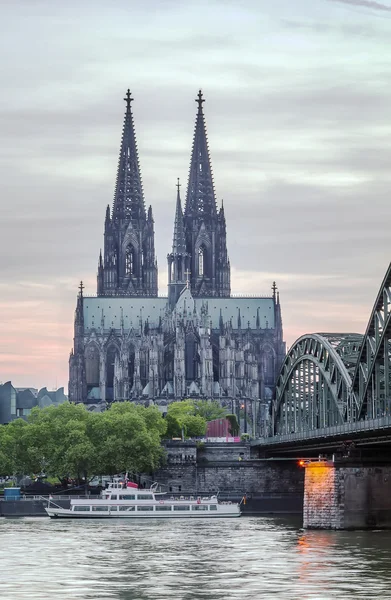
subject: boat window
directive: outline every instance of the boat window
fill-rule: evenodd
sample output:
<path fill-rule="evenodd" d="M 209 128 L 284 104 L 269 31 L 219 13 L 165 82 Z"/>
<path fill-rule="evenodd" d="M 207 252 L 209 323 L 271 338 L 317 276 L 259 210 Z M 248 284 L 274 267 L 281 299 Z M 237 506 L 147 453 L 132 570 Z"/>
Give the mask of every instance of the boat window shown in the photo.
<path fill-rule="evenodd" d="M 186 505 L 176 505 L 178 506 L 174 506 L 174 511 L 188 511 L 190 510 L 190 506 Z"/>
<path fill-rule="evenodd" d="M 135 511 L 135 506 L 118 506 L 118 510 L 124 512 L 131 511 Z"/>
<path fill-rule="evenodd" d="M 133 500 L 135 499 L 135 495 L 123 494 L 125 495 L 120 495 L 119 498 L 121 500 Z"/>
<path fill-rule="evenodd" d="M 138 506 L 137 509 L 139 511 L 153 511 L 153 506 Z"/>
<path fill-rule="evenodd" d="M 80 505 L 78 506 L 74 506 L 73 509 L 75 511 L 90 511 L 90 506 L 84 505 Z"/>
<path fill-rule="evenodd" d="M 153 496 L 149 494 L 139 494 L 137 498 L 141 500 L 152 500 L 153 498 Z"/>
<path fill-rule="evenodd" d="M 193 505 L 191 510 L 202 511 L 208 510 L 208 506 L 206 505 Z"/>
<path fill-rule="evenodd" d="M 105 512 L 109 511 L 109 506 L 104 506 L 94 505 L 96 506 L 92 506 L 92 511 L 95 512 Z"/>
<path fill-rule="evenodd" d="M 155 510 L 158 511 L 171 511 L 171 506 L 165 505 L 161 506 L 155 506 Z"/>
<path fill-rule="evenodd" d="M 117 495 L 115 494 L 113 495 L 111 495 L 110 498 L 112 500 L 117 500 Z"/>
<path fill-rule="evenodd" d="M 212 510 L 216 511 L 217 509 L 217 505 L 211 505 L 210 504 L 209 509 Z"/>

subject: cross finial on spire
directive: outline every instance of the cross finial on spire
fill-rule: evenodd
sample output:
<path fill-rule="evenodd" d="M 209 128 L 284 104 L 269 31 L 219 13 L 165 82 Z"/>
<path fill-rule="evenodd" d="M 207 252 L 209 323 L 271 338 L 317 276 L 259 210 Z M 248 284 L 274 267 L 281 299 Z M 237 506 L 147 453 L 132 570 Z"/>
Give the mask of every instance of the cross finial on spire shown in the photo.
<path fill-rule="evenodd" d="M 131 94 L 130 89 L 127 89 L 126 96 L 124 99 L 127 105 L 127 111 L 130 111 L 130 105 L 133 100 L 134 100 L 131 96 Z"/>
<path fill-rule="evenodd" d="M 201 89 L 200 89 L 197 96 L 196 100 L 195 100 L 198 104 L 199 110 L 202 110 L 202 104 L 206 101 L 203 98 Z"/>
<path fill-rule="evenodd" d="M 188 268 L 184 273 L 186 277 L 186 288 L 189 289 L 190 285 L 190 279 L 189 279 L 191 272 Z"/>
<path fill-rule="evenodd" d="M 83 293 L 84 287 L 83 282 L 81 280 L 79 287 L 79 291 L 81 299 L 83 297 Z"/>
<path fill-rule="evenodd" d="M 180 185 L 180 179 L 178 176 L 177 181 L 177 185 L 176 183 L 177 190 L 178 195 L 180 192 L 181 183 Z"/>

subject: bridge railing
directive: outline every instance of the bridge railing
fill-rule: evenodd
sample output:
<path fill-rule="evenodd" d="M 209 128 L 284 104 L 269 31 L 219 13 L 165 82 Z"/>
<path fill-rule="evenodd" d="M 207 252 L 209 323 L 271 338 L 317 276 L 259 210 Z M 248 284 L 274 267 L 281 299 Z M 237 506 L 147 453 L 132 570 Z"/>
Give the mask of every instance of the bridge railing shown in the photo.
<path fill-rule="evenodd" d="M 286 434 L 280 434 L 270 437 L 260 439 L 257 443 L 266 445 L 273 444 L 279 444 L 287 442 L 293 442 L 297 441 L 338 436 L 343 436 L 361 431 L 371 431 L 391 428 L 391 415 L 370 419 L 362 420 L 352 423 L 346 423 L 329 427 L 310 430 L 306 430 L 294 433 Z"/>

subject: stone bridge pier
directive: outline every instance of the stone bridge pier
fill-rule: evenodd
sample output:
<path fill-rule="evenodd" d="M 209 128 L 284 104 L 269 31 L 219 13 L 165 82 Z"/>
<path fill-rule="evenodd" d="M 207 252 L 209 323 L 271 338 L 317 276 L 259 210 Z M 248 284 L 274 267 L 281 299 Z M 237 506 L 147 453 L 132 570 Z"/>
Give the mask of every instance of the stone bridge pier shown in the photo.
<path fill-rule="evenodd" d="M 376 528 L 391 529 L 391 463 L 374 466 L 357 461 L 304 461 L 305 473 L 303 527 L 310 529 L 372 529 Z"/>

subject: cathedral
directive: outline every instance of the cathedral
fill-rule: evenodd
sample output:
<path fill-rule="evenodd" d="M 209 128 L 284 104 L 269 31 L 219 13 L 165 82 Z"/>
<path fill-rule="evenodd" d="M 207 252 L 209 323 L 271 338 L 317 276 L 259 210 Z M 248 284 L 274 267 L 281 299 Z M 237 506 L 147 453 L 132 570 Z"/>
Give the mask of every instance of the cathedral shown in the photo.
<path fill-rule="evenodd" d="M 163 413 L 168 403 L 186 398 L 216 399 L 237 415 L 243 407 L 255 417 L 256 407 L 271 399 L 277 375 L 285 354 L 280 303 L 275 282 L 269 296 L 232 296 L 224 206 L 217 207 L 210 158 L 203 105 L 204 99 L 200 90 L 196 99 L 197 110 L 186 199 L 182 209 L 179 180 L 177 184 L 172 246 L 167 256 L 168 292 L 166 296 L 158 296 L 158 270 L 154 244 L 154 219 L 151 205 L 146 210 L 131 104 L 133 100 L 128 89 L 125 100 L 126 106 L 113 204 L 107 207 L 104 225 L 104 252 L 99 253 L 96 296 L 85 295 L 81 283 L 77 300 L 74 330 L 74 346 L 70 356 L 69 397 L 71 401 L 85 403 L 92 410 L 101 410 L 112 401 L 129 400 L 160 405 Z"/>

